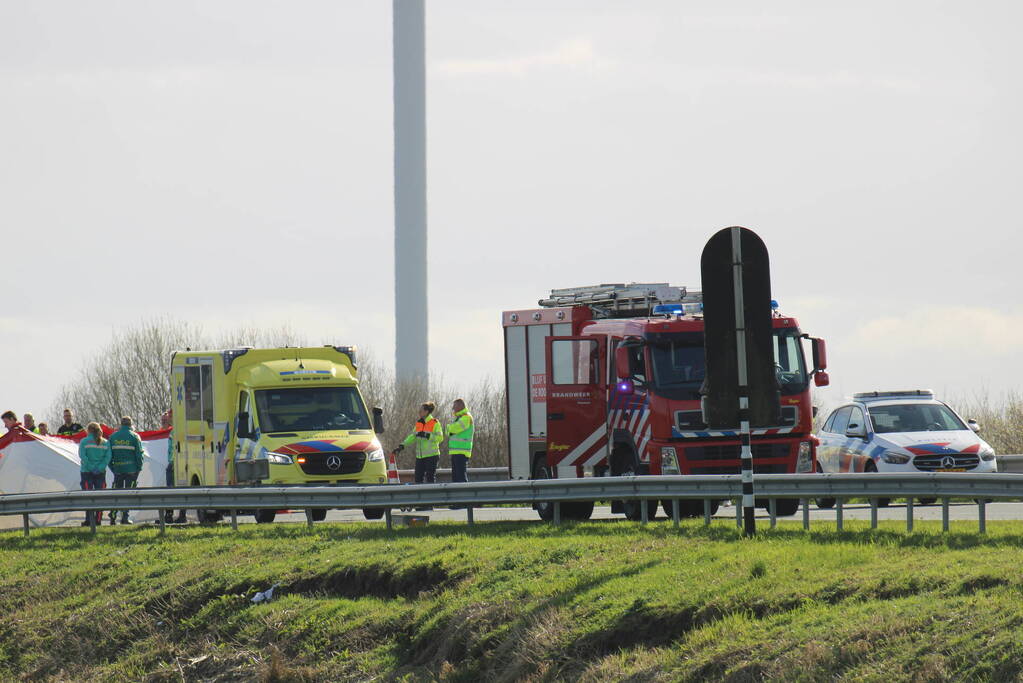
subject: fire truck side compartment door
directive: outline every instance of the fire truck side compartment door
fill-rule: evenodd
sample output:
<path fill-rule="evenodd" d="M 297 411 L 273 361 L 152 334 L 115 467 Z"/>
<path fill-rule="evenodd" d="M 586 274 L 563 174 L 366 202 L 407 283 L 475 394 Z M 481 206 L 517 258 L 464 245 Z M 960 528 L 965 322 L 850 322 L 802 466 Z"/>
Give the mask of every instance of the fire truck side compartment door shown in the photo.
<path fill-rule="evenodd" d="M 606 345 L 594 337 L 579 337 L 554 336 L 547 338 L 546 351 L 547 404 L 547 457 L 552 473 L 559 477 L 581 477 L 582 467 L 591 467 L 605 457 L 607 452 L 606 397 Z"/>

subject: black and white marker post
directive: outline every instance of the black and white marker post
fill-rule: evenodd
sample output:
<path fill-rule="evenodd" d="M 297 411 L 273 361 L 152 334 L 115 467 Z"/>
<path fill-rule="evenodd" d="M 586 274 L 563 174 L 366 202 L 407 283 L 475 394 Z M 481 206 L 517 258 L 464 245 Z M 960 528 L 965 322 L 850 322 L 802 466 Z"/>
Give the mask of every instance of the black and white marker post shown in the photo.
<path fill-rule="evenodd" d="M 774 368 L 774 346 L 771 305 L 769 260 L 766 246 L 756 234 L 746 228 L 732 227 L 718 232 L 708 241 L 701 258 L 705 329 L 706 379 L 701 391 L 703 419 L 708 428 L 715 431 L 738 431 L 740 440 L 743 528 L 746 535 L 755 534 L 755 507 L 753 461 L 751 434 L 754 427 L 777 426 L 780 421 L 780 395 Z"/>
<path fill-rule="evenodd" d="M 742 506 L 743 510 L 743 531 L 746 536 L 756 535 L 755 506 L 749 401 L 749 383 L 747 359 L 742 250 L 740 228 L 732 226 L 729 230 L 731 236 L 733 284 L 735 307 L 735 323 L 738 394 L 738 412 L 741 449 Z"/>

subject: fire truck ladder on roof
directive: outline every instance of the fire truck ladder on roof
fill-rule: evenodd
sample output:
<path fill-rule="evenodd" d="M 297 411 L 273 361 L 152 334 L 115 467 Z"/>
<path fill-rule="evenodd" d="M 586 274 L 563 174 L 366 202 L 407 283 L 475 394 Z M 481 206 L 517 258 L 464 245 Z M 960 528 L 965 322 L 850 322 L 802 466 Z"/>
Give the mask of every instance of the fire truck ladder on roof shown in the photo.
<path fill-rule="evenodd" d="M 670 286 L 666 283 L 618 283 L 584 287 L 553 289 L 549 298 L 542 299 L 537 303 L 542 307 L 552 307 L 585 305 L 590 307 L 598 318 L 630 317 L 635 316 L 651 315 L 655 306 L 663 304 L 686 303 L 702 303 L 702 293 L 698 291 L 690 291 L 685 287 Z"/>

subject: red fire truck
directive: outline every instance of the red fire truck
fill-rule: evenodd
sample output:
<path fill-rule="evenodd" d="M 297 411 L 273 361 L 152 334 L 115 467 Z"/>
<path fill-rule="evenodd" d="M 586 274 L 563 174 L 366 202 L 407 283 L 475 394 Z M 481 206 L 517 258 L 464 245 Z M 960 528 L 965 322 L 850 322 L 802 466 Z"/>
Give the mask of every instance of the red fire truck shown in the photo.
<path fill-rule="evenodd" d="M 511 478 L 531 479 L 650 474 L 736 474 L 740 472 L 739 430 L 711 431 L 703 424 L 700 404 L 705 365 L 701 293 L 662 284 L 615 284 L 555 290 L 537 308 L 503 312 Z M 802 333 L 795 319 L 773 311 L 775 362 L 782 403 L 780 424 L 753 430 L 754 473 L 814 472 L 817 446 L 812 434 L 811 376 L 818 387 L 827 385 L 825 342 Z M 593 503 L 562 503 L 563 516 L 584 520 L 592 514 Z M 640 502 L 616 502 L 611 509 L 635 520 L 643 516 Z M 795 514 L 799 501 L 778 501 L 777 514 Z M 702 502 L 681 505 L 683 514 L 694 516 L 703 513 Z M 803 353 L 803 339 L 810 340 L 813 362 L 809 369 Z M 553 504 L 536 505 L 542 519 L 553 517 Z M 654 517 L 656 501 L 648 502 L 650 519 Z"/>

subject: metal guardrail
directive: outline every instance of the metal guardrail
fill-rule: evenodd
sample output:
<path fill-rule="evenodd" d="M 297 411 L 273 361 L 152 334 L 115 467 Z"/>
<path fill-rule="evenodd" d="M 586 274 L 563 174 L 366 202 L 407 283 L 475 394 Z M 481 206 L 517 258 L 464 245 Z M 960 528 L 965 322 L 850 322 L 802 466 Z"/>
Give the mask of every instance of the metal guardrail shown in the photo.
<path fill-rule="evenodd" d="M 23 515 L 25 534 L 29 533 L 29 514 L 120 509 L 145 510 L 193 509 L 222 510 L 229 514 L 236 529 L 238 511 L 304 509 L 311 526 L 313 508 L 384 508 L 389 528 L 392 508 L 465 505 L 468 523 L 473 523 L 473 507 L 513 503 L 533 504 L 554 501 L 554 521 L 559 524 L 561 502 L 601 500 L 704 500 L 704 522 L 710 524 L 711 501 L 738 498 L 742 492 L 740 475 L 597 477 L 591 478 L 358 487 L 265 487 L 162 488 L 0 495 L 0 515 Z M 772 528 L 776 522 L 776 499 L 802 499 L 803 527 L 809 529 L 809 503 L 813 498 L 835 498 L 837 527 L 841 530 L 843 522 L 843 500 L 855 497 L 871 498 L 871 526 L 877 528 L 877 498 L 907 498 L 907 529 L 912 531 L 914 498 L 942 499 L 944 530 L 948 530 L 948 499 L 964 497 L 977 500 L 980 532 L 986 531 L 986 502 L 995 499 L 1023 499 L 1023 474 L 917 473 L 870 473 L 866 474 L 801 474 L 759 475 L 756 479 L 756 495 L 761 501 L 768 499 Z M 673 519 L 678 525 L 680 508 L 673 505 Z M 647 505 L 640 507 L 646 522 Z M 162 533 L 164 515 L 158 515 Z"/>
<path fill-rule="evenodd" d="M 1007 455 L 996 455 L 996 461 L 999 472 L 1006 473 L 1023 473 L 1023 455 L 1017 454 L 1011 454 Z"/>

